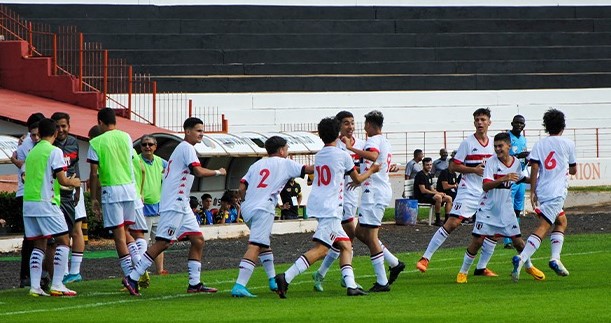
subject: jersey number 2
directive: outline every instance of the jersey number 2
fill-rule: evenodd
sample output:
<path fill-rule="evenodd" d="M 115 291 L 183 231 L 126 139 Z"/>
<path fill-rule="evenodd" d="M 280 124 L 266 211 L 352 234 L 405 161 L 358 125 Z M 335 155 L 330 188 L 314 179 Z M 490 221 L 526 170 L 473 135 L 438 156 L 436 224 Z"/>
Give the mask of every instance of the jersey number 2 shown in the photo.
<path fill-rule="evenodd" d="M 260 182 L 257 186 L 257 188 L 265 188 L 269 185 L 265 183 L 265 180 L 269 177 L 270 173 L 269 169 L 263 169 L 260 172 L 260 176 L 261 174 L 262 178 Z"/>

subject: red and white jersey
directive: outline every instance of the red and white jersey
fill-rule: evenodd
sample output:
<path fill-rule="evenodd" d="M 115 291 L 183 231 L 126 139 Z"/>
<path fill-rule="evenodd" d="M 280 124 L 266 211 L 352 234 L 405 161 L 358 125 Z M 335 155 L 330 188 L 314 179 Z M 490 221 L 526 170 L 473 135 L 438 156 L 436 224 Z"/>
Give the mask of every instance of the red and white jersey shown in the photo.
<path fill-rule="evenodd" d="M 473 134 L 462 141 L 453 160 L 453 163 L 462 164 L 468 167 L 475 167 L 480 164 L 486 163 L 486 160 L 495 154 L 493 145 L 494 141 L 493 137 L 488 136 L 488 141 L 484 143 L 480 142 Z M 482 183 L 482 177 L 474 173 L 464 173 L 458 187 L 459 192 L 464 189 L 470 195 L 479 197 L 483 194 Z"/>
<path fill-rule="evenodd" d="M 576 166 L 575 143 L 561 136 L 550 136 L 542 139 L 534 145 L 529 157 L 531 163 L 536 162 L 540 165 L 538 175 L 536 190 L 538 201 L 543 202 L 559 197 L 565 198 L 567 194 L 568 182 L 568 174 L 569 166 Z"/>
<path fill-rule="evenodd" d="M 194 179 L 194 175 L 192 175 L 191 168 L 197 166 L 201 166 L 200 161 L 196 153 L 195 147 L 186 141 L 182 141 L 174 150 L 170 157 L 168 164 L 165 170 L 164 178 L 162 184 L 160 207 L 160 212 L 169 211 L 173 211 L 183 213 L 187 213 L 192 212 L 189 203 L 190 192 Z"/>
<path fill-rule="evenodd" d="M 344 189 L 344 204 L 348 204 L 358 206 L 358 200 L 360 191 L 360 187 L 355 189 L 351 190 Z M 347 152 L 351 157 L 353 161 L 355 169 L 360 172 L 361 159 L 359 155 L 347 150 L 344 142 L 338 139 L 337 142 L 337 148 Z M 363 150 L 365 145 L 365 141 L 354 137 L 352 137 L 352 146 L 356 149 Z M 345 184 L 346 186 L 353 181 L 350 176 L 345 176 Z"/>
<path fill-rule="evenodd" d="M 480 206 L 477 212 L 477 220 L 495 226 L 502 227 L 517 223 L 513 208 L 512 187 L 515 183 L 513 182 L 505 182 L 494 188 L 485 192 L 480 202 Z M 510 164 L 504 164 L 496 155 L 487 160 L 483 176 L 483 183 L 491 182 L 500 178 L 510 173 L 516 173 L 518 176 L 518 181 L 524 178 L 519 159 L 512 156 Z"/>
<path fill-rule="evenodd" d="M 363 196 L 368 196 L 368 201 L 362 201 L 369 203 L 376 203 L 388 205 L 392 196 L 392 190 L 389 178 L 389 166 L 392 160 L 391 146 L 384 135 L 375 135 L 367 139 L 363 150 L 368 151 L 374 151 L 379 153 L 378 157 L 376 161 L 380 164 L 380 170 L 367 179 L 362 185 L 364 190 L 373 192 L 375 194 L 368 194 Z M 364 171 L 369 169 L 373 163 L 373 162 L 364 158 Z"/>
<path fill-rule="evenodd" d="M 246 213 L 258 210 L 267 211 L 274 214 L 277 203 L 278 195 L 287 183 L 289 179 L 303 176 L 305 171 L 305 166 L 292 160 L 280 157 L 274 156 L 275 157 L 263 158 L 251 165 L 247 172 L 241 180 L 241 183 L 247 184 L 247 188 L 245 196 L 245 201 L 241 204 L 242 212 Z"/>
<path fill-rule="evenodd" d="M 315 156 L 315 169 L 314 178 L 311 191 L 308 198 L 307 208 L 308 216 L 319 218 L 325 218 L 334 217 L 341 220 L 343 211 L 344 187 L 345 176 L 354 170 L 354 162 L 352 157 L 346 152 L 334 146 L 324 146 Z"/>

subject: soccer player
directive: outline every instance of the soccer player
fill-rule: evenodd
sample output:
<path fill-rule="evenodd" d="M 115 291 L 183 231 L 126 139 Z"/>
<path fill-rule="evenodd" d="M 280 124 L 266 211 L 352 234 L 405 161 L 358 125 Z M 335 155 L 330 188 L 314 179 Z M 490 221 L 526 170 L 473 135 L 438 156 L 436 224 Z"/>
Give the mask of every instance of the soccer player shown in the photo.
<path fill-rule="evenodd" d="M 489 108 L 479 108 L 473 114 L 476 131 L 473 135 L 467 137 L 460 145 L 450 167 L 450 171 L 457 171 L 463 174 L 459 186 L 457 195 L 447 220 L 436 232 L 432 238 L 424 254 L 416 265 L 417 269 L 422 272 L 426 272 L 431 257 L 453 231 L 461 225 L 462 219 L 471 219 L 479 207 L 483 193 L 482 184 L 482 177 L 486 160 L 494 154 L 493 139 L 486 134 L 491 123 L 491 114 Z M 474 275 L 493 276 L 498 276 L 486 267 L 496 245 L 496 241 L 487 238 L 484 242 L 481 256 Z"/>
<path fill-rule="evenodd" d="M 530 185 L 531 203 L 540 220 L 537 228 L 530 236 L 523 251 L 512 259 L 513 266 L 512 277 L 514 281 L 518 282 L 521 269 L 539 247 L 542 239 L 553 225 L 552 232 L 550 236 L 551 248 L 551 258 L 548 265 L 558 276 L 568 276 L 569 272 L 560 261 L 560 256 L 564 241 L 564 235 L 567 225 L 567 219 L 562 208 L 567 194 L 568 181 L 567 174 L 575 175 L 577 171 L 576 167 L 575 144 L 562 136 L 566 125 L 564 113 L 556 109 L 550 109 L 543 115 L 543 124 L 549 136 L 535 143 L 530 155 L 531 171 Z"/>
<path fill-rule="evenodd" d="M 63 275 L 68 264 L 69 244 L 68 228 L 60 207 L 60 198 L 59 185 L 76 187 L 80 185 L 80 179 L 75 177 L 69 179 L 66 175 L 66 166 L 61 149 L 52 146 L 57 135 L 56 122 L 51 119 L 44 119 L 39 122 L 39 133 L 42 140 L 31 150 L 25 161 L 24 200 L 23 216 L 26 238 L 34 241 L 34 247 L 30 260 L 30 268 L 31 288 L 29 294 L 33 296 L 50 296 L 40 286 L 42 268 L 48 237 L 54 237 L 57 245 L 54 257 L 54 272 L 50 292 L 51 296 L 77 296 L 76 292 L 69 289 L 62 283 Z"/>
<path fill-rule="evenodd" d="M 205 286 L 201 281 L 201 261 L 204 244 L 204 239 L 196 219 L 189 205 L 190 197 L 190 192 L 195 176 L 200 177 L 222 176 L 226 175 L 225 169 L 212 170 L 201 167 L 194 145 L 201 142 L 204 132 L 203 121 L 198 118 L 191 117 L 184 120 L 183 127 L 185 134 L 184 139 L 173 151 L 168 162 L 162 184 L 160 208 L 160 217 L 156 237 L 156 242 L 151 246 L 147 250 L 132 272 L 124 277 L 123 284 L 133 296 L 140 296 L 138 280 L 154 262 L 158 255 L 170 247 L 173 241 L 188 239 L 191 245 L 188 255 L 188 283 L 187 293 L 216 293 L 217 289 Z"/>
<path fill-rule="evenodd" d="M 526 169 L 526 159 L 530 153 L 527 150 L 527 142 L 526 137 L 521 134 L 525 126 L 525 118 L 521 115 L 515 115 L 511 123 L 512 129 L 508 132 L 511 139 L 510 155 L 515 156 L 519 159 L 523 171 Z M 519 224 L 521 214 L 524 209 L 525 187 L 525 183 L 517 183 L 512 186 L 512 194 L 514 211 Z M 504 238 L 504 245 L 505 249 L 511 249 L 513 246 L 510 238 Z"/>
<path fill-rule="evenodd" d="M 357 214 L 361 186 L 350 188 L 352 180 L 350 176 L 345 176 L 344 200 L 343 207 L 342 226 L 351 241 L 354 241 L 356 224 L 355 218 Z M 340 122 L 340 134 L 336 146 L 342 150 L 347 151 L 345 141 L 350 141 L 350 145 L 355 149 L 362 150 L 365 145 L 365 141 L 358 138 L 354 137 L 355 124 L 353 114 L 348 111 L 341 111 L 336 115 L 336 119 Z M 324 279 L 329 269 L 333 263 L 340 255 L 339 250 L 332 246 L 331 247 L 321 264 L 318 270 L 313 273 L 312 277 L 314 281 L 314 290 L 320 292 L 324 291 L 323 284 Z M 405 268 L 405 264 L 392 254 L 380 241 L 380 246 L 383 251 L 385 260 L 389 265 L 390 274 L 388 280 L 390 285 L 394 282 L 398 276 Z M 360 170 L 361 163 L 359 154 L 349 152 L 354 162 L 354 166 L 357 171 Z M 345 284 L 342 279 L 341 283 L 344 288 Z"/>
<path fill-rule="evenodd" d="M 265 148 L 269 157 L 261 159 L 253 164 L 241 180 L 239 191 L 241 196 L 244 200 L 241 207 L 244 221 L 250 229 L 250 235 L 246 252 L 240 262 L 238 277 L 231 291 L 232 297 L 257 297 L 246 288 L 258 259 L 262 264 L 267 275 L 270 290 L 277 291 L 277 285 L 275 279 L 274 257 L 270 245 L 270 239 L 275 213 L 275 207 L 277 203 L 277 196 L 290 178 L 302 177 L 306 174 L 311 174 L 315 171 L 312 166 L 305 166 L 287 158 L 288 154 L 288 147 L 286 139 L 278 136 L 272 136 L 265 141 Z"/>
<path fill-rule="evenodd" d="M 311 264 L 324 257 L 332 246 L 340 250 L 340 265 L 342 276 L 347 288 L 347 296 L 359 296 L 367 294 L 355 282 L 353 269 L 351 264 L 352 260 L 352 245 L 350 239 L 342 227 L 341 222 L 343 210 L 344 188 L 344 179 L 347 173 L 351 178 L 353 184 L 358 185 L 380 169 L 379 164 L 375 163 L 364 173 L 359 175 L 354 168 L 354 161 L 348 153 L 336 147 L 339 130 L 339 121 L 335 118 L 324 118 L 318 125 L 318 132 L 325 145 L 315 156 L 315 166 L 314 178 L 307 208 L 309 216 L 317 219 L 318 225 L 313 237 L 315 246 L 302 255 L 286 272 L 276 276 L 276 281 L 280 298 L 286 298 L 287 287 L 295 277 L 308 269 Z"/>
<path fill-rule="evenodd" d="M 476 222 L 473 229 L 471 242 L 465 253 L 463 263 L 456 279 L 456 283 L 466 283 L 469 269 L 478 251 L 482 245 L 485 237 L 504 236 L 510 238 L 519 253 L 524 247 L 524 242 L 521 237 L 520 229 L 517 219 L 512 211 L 512 204 L 511 190 L 513 185 L 529 180 L 523 171 L 519 159 L 510 155 L 511 139 L 507 132 L 497 134 L 494 138 L 494 147 L 496 155 L 487 160 L 483 176 L 483 185 L 484 195 L 479 209 L 476 214 Z M 537 280 L 545 280 L 545 275 L 528 261 L 525 265 L 527 272 Z"/>

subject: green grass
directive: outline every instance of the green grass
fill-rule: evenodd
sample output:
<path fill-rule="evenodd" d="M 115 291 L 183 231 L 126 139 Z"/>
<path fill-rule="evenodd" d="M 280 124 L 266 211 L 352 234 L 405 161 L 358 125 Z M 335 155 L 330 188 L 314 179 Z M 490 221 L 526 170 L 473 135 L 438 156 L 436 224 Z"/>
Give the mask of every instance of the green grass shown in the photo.
<path fill-rule="evenodd" d="M 589 192 L 607 192 L 611 191 L 611 186 L 589 186 L 585 187 L 569 187 L 568 190 L 570 191 Z"/>
<path fill-rule="evenodd" d="M 286 300 L 281 300 L 267 289 L 267 280 L 261 267 L 257 267 L 249 285 L 250 290 L 260 296 L 255 299 L 234 299 L 228 294 L 237 274 L 237 269 L 214 271 L 203 271 L 202 276 L 206 283 L 220 289 L 216 295 L 186 295 L 186 273 L 163 277 L 153 276 L 152 286 L 142 291 L 143 297 L 132 297 L 121 291 L 119 279 L 88 281 L 70 285 L 80 293 L 78 297 L 68 299 L 28 297 L 25 289 L 0 290 L 0 322 L 47 321 L 107 321 L 116 322 L 139 321 L 147 322 L 220 321 L 278 322 L 325 321 L 391 322 L 418 321 L 525 321 L 534 322 L 557 321 L 594 321 L 607 322 L 611 320 L 608 304 L 611 288 L 608 266 L 611 261 L 611 234 L 567 236 L 562 260 L 572 274 L 567 277 L 558 277 L 547 268 L 549 245 L 547 238 L 534 257 L 533 262 L 548 275 L 546 281 L 535 281 L 524 272 L 519 283 L 513 283 L 510 278 L 512 251 L 498 248 L 489 266 L 501 276 L 494 278 L 470 276 L 467 285 L 457 285 L 454 280 L 463 258 L 464 248 L 442 249 L 435 255 L 426 274 L 422 274 L 413 269 L 420 253 L 398 255 L 408 266 L 389 292 L 354 298 L 345 297 L 345 290 L 339 286 L 339 270 L 335 265 L 327 276 L 324 293 L 312 292 L 311 269 L 294 280 L 290 286 Z M 368 288 L 374 281 L 370 260 L 363 256 L 355 258 L 353 265 L 358 282 Z M 289 264 L 276 265 L 278 273 L 286 270 Z"/>

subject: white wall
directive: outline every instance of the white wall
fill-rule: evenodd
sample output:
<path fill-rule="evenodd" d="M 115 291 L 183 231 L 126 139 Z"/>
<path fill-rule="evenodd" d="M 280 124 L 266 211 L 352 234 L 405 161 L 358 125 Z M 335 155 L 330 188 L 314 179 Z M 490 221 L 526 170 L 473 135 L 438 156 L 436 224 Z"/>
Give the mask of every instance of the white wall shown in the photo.
<path fill-rule="evenodd" d="M 607 0 L 586 0 L 582 1 L 572 0 L 490 0 L 486 1 L 478 0 L 429 0 L 425 1 L 419 0 L 112 0 L 108 1 L 98 0 L 4 0 L 3 3 L 19 3 L 42 4 L 56 3 L 69 4 L 115 4 L 148 5 L 150 4 L 162 6 L 167 5 L 284 5 L 307 6 L 543 6 L 576 5 L 580 6 L 597 5 L 610 5 L 611 1 Z"/>

